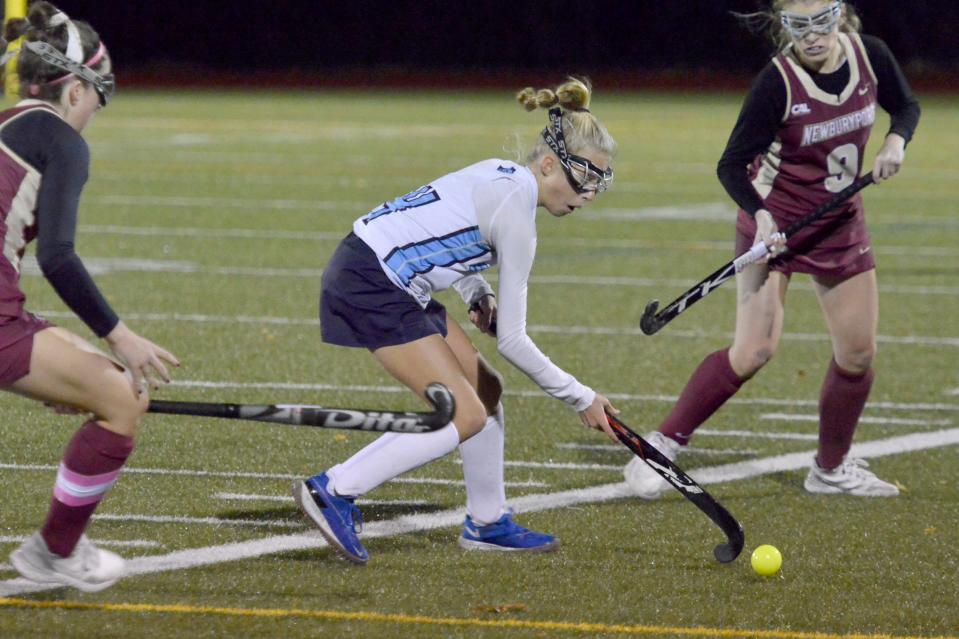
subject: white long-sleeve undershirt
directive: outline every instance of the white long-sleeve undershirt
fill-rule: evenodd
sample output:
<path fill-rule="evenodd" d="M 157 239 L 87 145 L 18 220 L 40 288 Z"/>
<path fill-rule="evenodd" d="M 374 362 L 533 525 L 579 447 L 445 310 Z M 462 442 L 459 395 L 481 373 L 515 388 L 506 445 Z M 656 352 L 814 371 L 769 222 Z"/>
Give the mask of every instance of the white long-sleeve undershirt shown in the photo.
<path fill-rule="evenodd" d="M 512 179 L 505 178 L 481 184 L 472 192 L 480 232 L 493 246 L 499 268 L 497 303 L 497 350 L 509 362 L 527 375 L 548 394 L 563 401 L 579 412 L 588 408 L 595 398 L 595 392 L 553 363 L 535 344 L 526 333 L 528 280 L 533 266 L 537 243 L 535 220 L 536 210 L 535 191 L 530 202 L 530 189 Z M 480 275 L 472 275 L 463 279 L 470 280 L 455 288 L 466 298 L 465 290 L 471 297 L 468 304 L 492 290 Z"/>

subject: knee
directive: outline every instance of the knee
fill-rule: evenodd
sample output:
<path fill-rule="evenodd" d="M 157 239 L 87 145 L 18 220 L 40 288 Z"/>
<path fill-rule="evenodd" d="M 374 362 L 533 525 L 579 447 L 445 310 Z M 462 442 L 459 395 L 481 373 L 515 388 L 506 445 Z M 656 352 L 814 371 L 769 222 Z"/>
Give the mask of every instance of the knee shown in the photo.
<path fill-rule="evenodd" d="M 138 425 L 149 405 L 149 395 L 145 392 L 135 394 L 131 386 L 122 383 L 121 387 L 111 389 L 112 392 L 105 392 L 100 402 L 102 406 L 97 412 L 97 416 L 111 425 L 111 430 L 131 437 L 135 436 Z"/>
<path fill-rule="evenodd" d="M 503 390 L 502 376 L 483 359 L 479 359 L 478 373 L 477 394 L 485 409 L 486 415 L 493 415 L 501 398 Z"/>
<path fill-rule="evenodd" d="M 454 416 L 454 421 L 462 442 L 480 432 L 484 428 L 487 417 L 487 409 L 477 395 L 473 394 L 471 396 L 460 398 L 456 397 L 456 408 Z"/>
<path fill-rule="evenodd" d="M 836 364 L 842 369 L 855 374 L 861 374 L 866 372 L 871 367 L 876 354 L 876 345 L 874 344 L 865 344 L 859 347 L 847 349 L 840 353 L 835 354 Z"/>
<path fill-rule="evenodd" d="M 738 349 L 734 348 L 730 350 L 730 363 L 735 373 L 745 380 L 752 377 L 771 360 L 775 352 L 775 348 L 771 345 L 766 344 L 761 346 L 755 346 L 743 349 Z"/>

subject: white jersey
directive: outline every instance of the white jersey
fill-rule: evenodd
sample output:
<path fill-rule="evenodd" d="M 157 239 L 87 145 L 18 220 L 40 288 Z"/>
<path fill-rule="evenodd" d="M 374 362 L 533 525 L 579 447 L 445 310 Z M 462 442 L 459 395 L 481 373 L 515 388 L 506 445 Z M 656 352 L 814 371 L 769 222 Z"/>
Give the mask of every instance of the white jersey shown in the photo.
<path fill-rule="evenodd" d="M 455 287 L 468 304 L 493 291 L 479 273 L 495 264 L 499 266 L 497 314 L 497 348 L 502 355 L 551 395 L 582 411 L 592 403 L 595 393 L 555 365 L 539 350 L 526 333 L 527 284 L 536 250 L 535 219 L 538 194 L 536 179 L 528 168 L 507 160 L 489 159 L 446 175 L 415 191 L 382 205 L 355 221 L 352 231 L 376 253 L 386 277 L 425 307 L 435 291 Z"/>

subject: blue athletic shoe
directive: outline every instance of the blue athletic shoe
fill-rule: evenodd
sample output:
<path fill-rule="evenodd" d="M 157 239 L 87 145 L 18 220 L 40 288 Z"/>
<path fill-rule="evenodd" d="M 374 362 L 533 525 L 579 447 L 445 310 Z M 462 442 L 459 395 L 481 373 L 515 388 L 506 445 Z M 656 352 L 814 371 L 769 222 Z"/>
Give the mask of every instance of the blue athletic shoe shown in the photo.
<path fill-rule="evenodd" d="M 483 526 L 477 526 L 469 515 L 466 516 L 462 533 L 458 540 L 459 546 L 467 550 L 545 552 L 554 550 L 559 547 L 559 540 L 550 535 L 529 530 L 517 524 L 513 521 L 511 513 L 507 513 L 494 523 Z"/>
<path fill-rule="evenodd" d="M 361 530 L 362 520 L 360 511 L 354 504 L 354 499 L 337 496 L 326 490 L 329 479 L 325 472 L 304 480 L 296 480 L 293 485 L 293 496 L 300 510 L 314 522 L 323 536 L 334 550 L 350 561 L 360 564 L 367 563 L 369 556 L 367 551 L 356 536 Z"/>

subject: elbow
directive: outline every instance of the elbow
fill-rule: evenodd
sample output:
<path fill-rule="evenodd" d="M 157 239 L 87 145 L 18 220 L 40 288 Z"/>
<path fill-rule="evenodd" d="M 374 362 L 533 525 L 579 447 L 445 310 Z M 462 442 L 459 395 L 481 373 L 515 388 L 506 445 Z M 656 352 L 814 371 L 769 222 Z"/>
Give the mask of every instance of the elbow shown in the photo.
<path fill-rule="evenodd" d="M 77 258 L 76 254 L 72 250 L 67 252 L 53 252 L 37 251 L 37 262 L 41 272 L 44 276 L 48 278 L 62 268 L 64 265 Z"/>
<path fill-rule="evenodd" d="M 512 356 L 516 352 L 517 346 L 523 341 L 524 333 L 509 333 L 507 334 L 498 334 L 496 347 L 498 353 L 508 361 L 513 361 Z"/>
<path fill-rule="evenodd" d="M 48 277 L 57 270 L 60 264 L 60 260 L 55 259 L 55 257 L 47 256 L 42 256 L 38 254 L 37 257 L 37 263 L 42 274 L 46 277 Z"/>
<path fill-rule="evenodd" d="M 718 162 L 716 166 L 716 175 L 719 181 L 724 184 L 727 182 L 730 176 L 730 165 L 727 159 L 723 156 Z"/>

